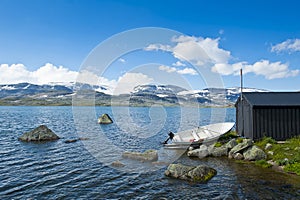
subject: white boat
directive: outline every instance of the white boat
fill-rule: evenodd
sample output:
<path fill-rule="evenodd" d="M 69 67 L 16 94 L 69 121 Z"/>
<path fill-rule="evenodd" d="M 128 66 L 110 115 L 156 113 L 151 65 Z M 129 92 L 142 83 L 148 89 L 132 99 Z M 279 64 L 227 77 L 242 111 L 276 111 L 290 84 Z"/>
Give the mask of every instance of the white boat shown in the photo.
<path fill-rule="evenodd" d="M 176 149 L 186 149 L 191 146 L 194 147 L 198 147 L 202 144 L 211 144 L 217 141 L 219 137 L 231 131 L 235 123 L 229 122 L 226 122 L 222 123 L 217 123 L 199 127 L 192 129 L 179 132 L 173 135 L 173 139 L 171 135 L 171 143 L 167 144 L 168 140 L 165 141 L 164 146 L 165 148 Z M 169 135 L 170 137 L 170 132 Z"/>

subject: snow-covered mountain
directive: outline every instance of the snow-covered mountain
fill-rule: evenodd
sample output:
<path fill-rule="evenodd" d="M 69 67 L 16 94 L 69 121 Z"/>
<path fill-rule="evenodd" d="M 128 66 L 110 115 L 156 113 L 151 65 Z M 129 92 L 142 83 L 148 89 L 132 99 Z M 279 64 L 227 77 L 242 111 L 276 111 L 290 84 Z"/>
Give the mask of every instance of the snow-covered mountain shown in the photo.
<path fill-rule="evenodd" d="M 240 94 L 240 87 L 226 88 L 208 88 L 201 90 L 188 90 L 179 86 L 169 85 L 140 85 L 135 87 L 133 91 L 129 94 L 118 95 L 112 96 L 111 88 L 107 86 L 96 86 L 87 84 L 73 83 L 53 83 L 45 85 L 38 85 L 27 83 L 20 83 L 18 84 L 10 84 L 0 85 L 0 105 L 48 105 L 46 104 L 55 105 L 72 105 L 72 96 L 77 94 L 79 90 L 81 95 L 86 91 L 95 92 L 96 99 L 96 103 L 100 105 L 111 105 L 111 99 L 113 98 L 115 103 L 125 105 L 151 105 L 155 104 L 166 105 L 192 105 L 215 106 L 222 106 L 233 105 L 239 96 Z M 243 88 L 243 92 L 267 92 L 265 90 L 250 88 Z"/>
<path fill-rule="evenodd" d="M 160 98 L 177 100 L 177 103 L 182 104 L 195 103 L 207 105 L 219 105 L 221 106 L 234 104 L 239 96 L 240 96 L 241 90 L 239 87 L 227 88 L 208 88 L 201 90 L 188 90 L 177 86 L 169 85 L 142 85 L 135 87 L 133 92 L 132 92 L 131 96 L 152 96 L 152 98 Z M 243 92 L 267 92 L 267 90 L 258 89 L 252 88 L 243 88 Z"/>

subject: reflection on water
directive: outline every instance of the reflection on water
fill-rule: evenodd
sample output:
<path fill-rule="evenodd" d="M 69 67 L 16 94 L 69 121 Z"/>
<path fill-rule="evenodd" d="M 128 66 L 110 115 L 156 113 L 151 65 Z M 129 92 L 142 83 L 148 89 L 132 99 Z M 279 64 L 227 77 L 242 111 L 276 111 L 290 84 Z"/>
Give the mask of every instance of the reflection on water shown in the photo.
<path fill-rule="evenodd" d="M 83 107 L 77 110 L 81 120 L 73 113 L 71 107 L 0 107 L 0 199 L 7 199 L 157 199 L 165 198 L 170 199 L 300 199 L 300 177 L 277 172 L 270 169 L 263 169 L 254 165 L 243 164 L 224 158 L 191 159 L 177 151 L 168 152 L 161 150 L 160 142 L 165 140 L 169 130 L 176 131 L 210 123 L 212 119 L 216 121 L 221 118 L 224 112 L 217 109 L 212 113 L 210 109 L 188 109 L 183 111 L 179 108 L 113 108 L 107 107 L 87 108 Z M 136 150 L 143 151 L 147 149 L 155 149 L 160 150 L 160 161 L 164 162 L 167 158 L 181 157 L 173 162 L 191 165 L 206 164 L 216 169 L 218 174 L 206 184 L 199 184 L 186 182 L 169 178 L 163 175 L 166 169 L 166 165 L 150 164 L 142 164 L 143 167 L 153 167 L 154 171 L 141 171 L 133 167 L 133 172 L 111 168 L 109 164 L 115 159 L 120 160 L 129 166 L 133 166 L 120 158 L 120 153 L 126 150 Z M 19 135 L 41 124 L 45 124 L 63 139 L 54 142 L 40 143 L 24 143 L 17 140 Z M 115 119 L 119 118 L 117 123 L 106 126 L 97 125 L 97 117 L 104 113 L 108 113 Z M 76 138 L 80 136 L 89 136 L 90 140 L 67 144 L 63 143 L 67 139 Z M 226 121 L 234 121 L 235 109 L 226 109 Z M 116 113 L 123 113 L 130 112 L 121 116 L 116 116 Z M 74 125 L 81 122 L 82 126 Z M 144 135 L 149 132 L 149 137 Z M 105 143 L 102 139 L 106 139 Z"/>

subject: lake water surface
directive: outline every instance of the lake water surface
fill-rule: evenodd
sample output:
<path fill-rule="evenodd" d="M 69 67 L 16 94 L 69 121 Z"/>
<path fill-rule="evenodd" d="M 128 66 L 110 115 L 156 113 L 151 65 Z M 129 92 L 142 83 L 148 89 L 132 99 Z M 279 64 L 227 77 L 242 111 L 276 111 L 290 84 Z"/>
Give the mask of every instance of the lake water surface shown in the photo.
<path fill-rule="evenodd" d="M 300 199 L 300 177 L 277 172 L 271 169 L 263 169 L 251 164 L 243 164 L 224 158 L 191 159 L 177 151 L 166 151 L 162 148 L 160 143 L 166 139 L 168 131 L 177 131 L 217 122 L 228 121 L 235 122 L 235 108 L 221 108 L 215 109 L 205 108 L 153 107 L 149 108 L 141 107 L 75 107 L 0 107 L 0 199 L 7 199 Z M 206 164 L 216 169 L 218 174 L 206 184 L 197 184 L 169 178 L 164 176 L 164 172 L 170 162 L 192 165 Z M 16 140 L 21 134 L 42 124 L 46 125 L 62 138 L 58 141 L 42 143 L 26 143 Z M 143 151 L 149 149 L 155 149 L 159 151 L 159 163 L 136 163 L 121 159 L 120 154 L 125 151 Z M 108 125 L 97 125 L 97 117 L 104 113 L 108 113 L 116 123 Z M 64 140 L 87 136 L 89 140 L 66 144 Z M 127 166 L 120 168 L 111 167 L 111 162 L 119 160 Z"/>

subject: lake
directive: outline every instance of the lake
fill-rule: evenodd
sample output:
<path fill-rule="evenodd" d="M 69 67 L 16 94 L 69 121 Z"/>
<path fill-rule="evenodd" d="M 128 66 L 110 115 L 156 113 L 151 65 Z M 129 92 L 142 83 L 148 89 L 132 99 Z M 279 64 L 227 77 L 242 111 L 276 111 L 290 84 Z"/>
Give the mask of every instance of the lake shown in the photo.
<path fill-rule="evenodd" d="M 300 177 L 278 172 L 271 169 L 263 169 L 252 164 L 243 164 L 224 158 L 189 159 L 183 152 L 166 150 L 162 149 L 161 142 L 165 140 L 169 131 L 175 132 L 211 123 L 226 121 L 235 122 L 235 108 L 209 108 L 151 107 L 21 107 L 0 107 L 0 199 L 7 199 L 300 199 Z M 189 165 L 205 164 L 217 170 L 217 175 L 205 184 L 191 183 L 166 177 L 164 173 L 167 167 L 167 163 L 181 163 Z M 44 123 L 62 139 L 53 142 L 37 143 L 26 143 L 18 141 L 18 136 Z M 143 151 L 148 149 L 155 149 L 159 151 L 159 162 L 155 164 L 129 161 L 122 159 L 121 154 L 125 151 Z M 108 113 L 116 123 L 108 125 L 97 125 L 97 118 L 104 113 Z M 66 144 L 66 140 L 85 136 L 90 139 Z M 110 166 L 113 161 L 119 161 L 125 164 L 125 167 L 119 168 Z"/>

